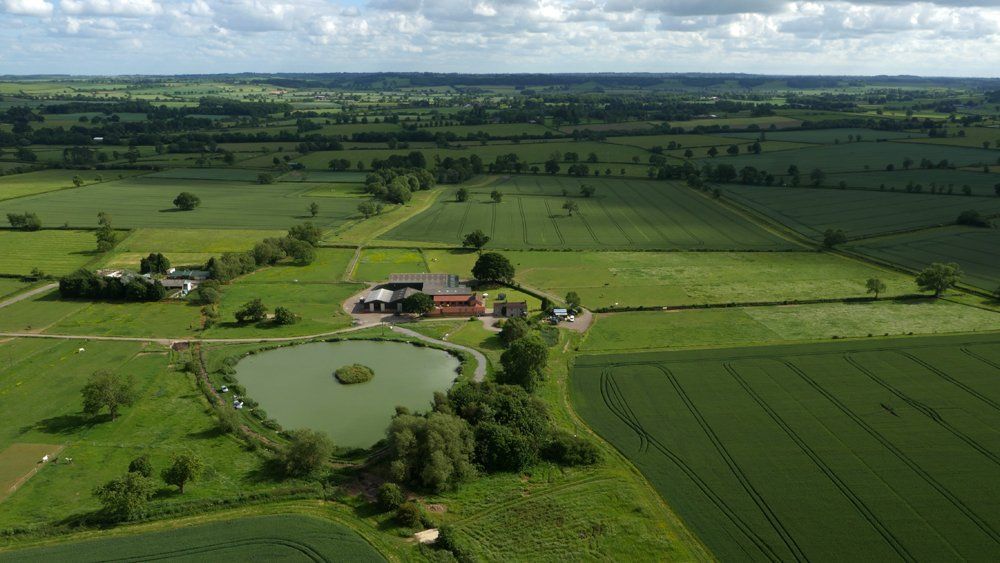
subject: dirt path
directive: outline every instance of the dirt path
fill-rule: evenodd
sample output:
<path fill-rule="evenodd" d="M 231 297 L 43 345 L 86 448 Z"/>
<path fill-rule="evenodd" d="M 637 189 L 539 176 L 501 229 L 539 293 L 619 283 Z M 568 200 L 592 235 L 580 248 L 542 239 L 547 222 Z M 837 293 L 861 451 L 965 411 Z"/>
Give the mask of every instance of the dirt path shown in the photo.
<path fill-rule="evenodd" d="M 58 288 L 58 283 L 51 283 L 20 294 L 6 300 L 0 302 L 0 308 L 4 308 L 20 301 L 28 299 L 41 293 L 44 293 L 52 290 Z"/>
<path fill-rule="evenodd" d="M 477 382 L 482 382 L 486 374 L 487 359 L 482 353 L 474 349 L 461 345 L 435 339 L 400 326 L 396 325 L 391 325 L 391 330 L 407 336 L 443 347 L 463 351 L 469 353 L 475 357 L 477 361 L 477 366 L 473 375 L 473 380 Z"/>

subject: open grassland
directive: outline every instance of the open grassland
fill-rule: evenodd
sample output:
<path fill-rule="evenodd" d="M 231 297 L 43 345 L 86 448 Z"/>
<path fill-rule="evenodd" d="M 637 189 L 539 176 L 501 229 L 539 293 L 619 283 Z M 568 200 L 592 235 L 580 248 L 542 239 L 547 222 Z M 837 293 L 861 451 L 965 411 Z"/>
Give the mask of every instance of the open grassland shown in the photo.
<path fill-rule="evenodd" d="M 170 261 L 173 266 L 194 265 L 202 265 L 210 258 L 226 252 L 237 252 L 249 250 L 258 242 L 266 238 L 285 236 L 286 231 L 280 230 L 210 229 L 157 229 L 141 228 L 133 231 L 116 245 L 114 253 L 103 262 L 106 266 L 138 268 L 140 259 L 151 253 L 163 253 Z"/>
<path fill-rule="evenodd" d="M 817 167 L 827 173 L 876 170 L 884 170 L 890 163 L 896 168 L 903 168 L 904 159 L 910 158 L 916 166 L 925 157 L 936 164 L 944 159 L 953 165 L 963 166 L 986 163 L 994 163 L 1000 155 L 997 151 L 969 148 L 942 146 L 890 141 L 879 143 L 864 142 L 844 143 L 838 145 L 809 147 L 795 150 L 729 157 L 721 156 L 711 159 L 702 159 L 699 164 L 730 164 L 738 170 L 747 165 L 779 175 L 786 175 L 789 165 L 796 165 L 804 176 Z"/>
<path fill-rule="evenodd" d="M 769 250 L 790 248 L 791 244 L 752 223 L 708 198 L 677 183 L 645 181 L 519 176 L 487 187 L 472 189 L 468 201 L 458 202 L 444 194 L 428 209 L 382 236 L 387 240 L 444 242 L 459 245 L 466 233 L 479 229 L 492 237 L 490 246 L 495 248 L 654 249 L 728 249 Z M 581 185 L 595 186 L 596 194 L 590 198 L 579 197 Z M 579 210 L 571 215 L 561 208 L 566 200 L 578 204 Z M 489 197 L 492 189 L 503 193 L 502 203 L 493 203 Z"/>
<path fill-rule="evenodd" d="M 35 443 L 65 445 L 58 463 L 49 463 L 1 504 L 0 528 L 38 524 L 98 509 L 98 503 L 89 493 L 94 487 L 125 472 L 131 459 L 148 453 L 157 471 L 166 465 L 174 454 L 188 449 L 205 459 L 207 472 L 181 496 L 164 487 L 157 494 L 157 500 L 168 504 L 199 499 L 214 499 L 274 486 L 253 476 L 263 461 L 255 454 L 247 452 L 234 438 L 216 433 L 214 420 L 206 411 L 207 406 L 191 375 L 179 373 L 167 366 L 176 359 L 162 347 L 133 343 L 14 339 L 0 344 L 0 409 L 8 423 L 0 425 L 0 451 L 15 443 Z M 117 421 L 110 421 L 106 415 L 88 419 L 81 412 L 81 389 L 89 376 L 101 368 L 133 377 L 138 396 L 134 406 L 124 409 Z"/>
<path fill-rule="evenodd" d="M 921 269 L 934 262 L 954 262 L 959 264 L 965 274 L 961 281 L 991 292 L 1000 286 L 1000 233 L 996 229 L 956 227 L 923 231 L 863 240 L 848 246 L 851 250 L 917 270 Z"/>
<path fill-rule="evenodd" d="M 284 282 L 297 283 L 335 283 L 345 279 L 346 269 L 354 255 L 354 249 L 340 248 L 316 248 L 316 257 L 312 263 L 305 265 L 283 262 L 271 267 L 264 268 L 242 278 L 236 283 L 241 284 L 280 283 Z"/>
<path fill-rule="evenodd" d="M 578 359 L 569 384 L 574 405 L 589 425 L 629 457 L 719 560 L 979 560 L 990 559 L 1000 543 L 1000 485 L 995 478 L 1000 456 L 1000 337 L 995 335 L 926 338 L 673 353 L 584 356 Z"/>
<path fill-rule="evenodd" d="M 916 289 L 911 277 L 875 268 L 863 263 L 824 253 L 810 252 L 737 253 L 725 252 L 698 253 L 672 252 L 601 252 L 581 253 L 505 251 L 515 268 L 518 283 L 561 297 L 571 290 L 581 295 L 583 305 L 590 308 L 609 307 L 664 306 L 858 297 L 866 295 L 865 282 L 869 277 L 881 278 L 888 286 L 887 296 L 910 293 Z M 425 250 L 432 271 L 465 273 L 470 271 L 477 254 L 463 251 Z"/>
<path fill-rule="evenodd" d="M 29 479 L 42 469 L 48 461 L 57 461 L 57 455 L 62 450 L 62 446 L 50 444 L 15 443 L 0 452 L 0 502 L 10 495 L 14 493 Z"/>
<path fill-rule="evenodd" d="M 937 334 L 1000 330 L 1000 314 L 993 311 L 952 302 L 927 298 L 922 299 L 868 303 L 831 303 L 800 305 L 684 310 L 664 312 L 642 312 L 601 314 L 580 349 L 591 352 L 637 351 L 647 349 L 670 349 L 690 347 L 729 346 L 856 337 L 914 334 Z"/>
<path fill-rule="evenodd" d="M 843 229 L 850 238 L 867 236 L 904 230 L 953 224 L 963 210 L 974 209 L 988 215 L 1000 212 L 1000 198 L 973 198 L 939 195 L 828 189 L 729 185 L 725 189 L 726 194 L 739 202 L 808 237 L 820 239 L 826 229 Z"/>
<path fill-rule="evenodd" d="M 98 212 L 105 211 L 111 215 L 115 227 L 278 229 L 308 220 L 325 227 L 340 225 L 355 215 L 358 201 L 347 198 L 314 198 L 303 194 L 309 187 L 293 183 L 280 183 L 264 185 L 228 180 L 199 180 L 147 177 L 138 177 L 76 189 L 25 197 L 0 203 L 0 213 L 30 211 L 37 213 L 44 225 L 96 226 Z M 194 211 L 178 211 L 171 202 L 181 191 L 189 191 L 200 197 L 202 204 Z M 311 218 L 306 208 L 313 202 L 319 202 L 320 210 L 317 217 Z"/>
<path fill-rule="evenodd" d="M 315 334 L 333 331 L 350 326 L 350 319 L 343 311 L 341 305 L 348 297 L 362 290 L 364 286 L 356 284 L 273 282 L 254 283 L 250 281 L 237 283 L 225 287 L 219 309 L 222 321 L 219 325 L 204 332 L 204 336 L 211 338 L 280 337 Z M 235 322 L 234 313 L 246 303 L 258 297 L 271 311 L 278 306 L 286 307 L 300 317 L 295 325 L 278 326 L 270 323 L 240 325 Z"/>
<path fill-rule="evenodd" d="M 96 257 L 96 241 L 92 232 L 73 230 L 45 230 L 30 232 L 0 230 L 0 273 L 24 275 L 30 273 L 33 268 L 39 268 L 44 272 L 51 275 L 61 275 L 69 273 L 81 267 Z"/>
<path fill-rule="evenodd" d="M 422 273 L 428 271 L 423 256 L 419 250 L 409 249 L 365 248 L 362 252 L 353 274 L 353 279 L 360 281 L 378 282 L 386 281 L 391 273 Z"/>
<path fill-rule="evenodd" d="M 14 199 L 32 195 L 76 187 L 72 179 L 78 176 L 83 181 L 83 185 L 92 184 L 99 181 L 98 178 L 106 179 L 117 178 L 119 172 L 105 172 L 62 170 L 44 170 L 40 171 L 0 177 L 0 200 Z M 124 172 L 124 175 L 131 175 L 135 172 Z"/>
<path fill-rule="evenodd" d="M 93 562 L 115 560 L 185 560 L 189 561 L 250 560 L 313 561 L 385 561 L 384 557 L 360 536 L 344 526 L 330 521 L 303 515 L 275 515 L 233 519 L 167 530 L 63 544 L 4 553 L 0 553 L 0 560 L 12 562 L 69 559 L 82 562 Z"/>

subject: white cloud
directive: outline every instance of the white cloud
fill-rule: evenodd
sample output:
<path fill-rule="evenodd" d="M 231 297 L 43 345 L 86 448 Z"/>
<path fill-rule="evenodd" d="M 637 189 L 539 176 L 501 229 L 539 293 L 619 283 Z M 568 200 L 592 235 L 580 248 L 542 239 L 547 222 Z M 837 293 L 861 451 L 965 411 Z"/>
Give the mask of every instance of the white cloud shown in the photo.
<path fill-rule="evenodd" d="M 60 0 L 60 10 L 66 14 L 92 16 L 113 16 L 140 17 L 157 15 L 162 12 L 161 6 L 154 0 Z"/>
<path fill-rule="evenodd" d="M 40 17 L 45 17 L 50 16 L 53 12 L 53 3 L 47 0 L 4 0 L 0 5 L 4 11 L 11 14 L 20 15 L 26 15 Z"/>

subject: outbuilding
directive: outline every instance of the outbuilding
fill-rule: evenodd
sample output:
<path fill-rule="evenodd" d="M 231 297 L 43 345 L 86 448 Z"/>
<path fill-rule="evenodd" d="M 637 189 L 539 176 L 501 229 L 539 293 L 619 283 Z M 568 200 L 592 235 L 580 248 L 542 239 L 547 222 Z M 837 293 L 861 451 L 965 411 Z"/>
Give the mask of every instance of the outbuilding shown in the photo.
<path fill-rule="evenodd" d="M 505 302 L 495 302 L 493 305 L 493 315 L 496 317 L 506 318 L 517 317 L 526 317 L 528 313 L 527 302 Z"/>

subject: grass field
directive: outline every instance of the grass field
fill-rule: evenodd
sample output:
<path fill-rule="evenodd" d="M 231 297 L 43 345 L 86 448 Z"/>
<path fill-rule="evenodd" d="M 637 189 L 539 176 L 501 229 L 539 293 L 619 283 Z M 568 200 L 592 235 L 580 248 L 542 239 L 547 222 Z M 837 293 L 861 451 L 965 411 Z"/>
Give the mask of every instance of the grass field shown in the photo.
<path fill-rule="evenodd" d="M 675 183 L 646 181 L 536 177 L 513 177 L 497 184 L 472 190 L 468 202 L 458 203 L 446 193 L 428 209 L 382 236 L 385 240 L 442 242 L 460 245 L 464 234 L 479 228 L 492 237 L 492 248 L 657 249 L 784 249 L 792 245 L 696 192 Z M 593 186 L 598 190 L 593 198 L 583 198 L 578 195 L 582 184 Z M 561 207 L 569 199 L 578 204 L 579 211 L 570 216 Z M 494 188 L 504 194 L 503 202 L 494 205 L 489 195 Z M 572 197 L 562 196 L 563 189 Z"/>
<path fill-rule="evenodd" d="M 729 185 L 725 187 L 726 194 L 743 204 L 809 237 L 820 239 L 825 229 L 843 229 L 850 238 L 917 228 L 953 224 L 963 210 L 974 209 L 988 215 L 1000 212 L 1000 198 L 973 198 L 939 195 L 828 189 Z"/>
<path fill-rule="evenodd" d="M 92 232 L 75 230 L 45 230 L 30 232 L 0 230 L 0 273 L 21 275 L 30 273 L 36 267 L 51 275 L 61 275 L 69 273 L 81 267 L 96 257 L 96 241 Z"/>
<path fill-rule="evenodd" d="M 258 242 L 266 238 L 285 236 L 286 231 L 280 230 L 210 229 L 186 228 L 162 229 L 140 228 L 129 233 L 114 249 L 114 253 L 104 260 L 104 265 L 108 266 L 138 268 L 139 261 L 150 253 L 163 253 L 170 261 L 172 266 L 204 264 L 209 258 L 227 252 L 237 252 L 249 250 Z"/>
<path fill-rule="evenodd" d="M 823 129 L 792 131 L 741 132 L 727 134 L 728 136 L 738 138 L 756 140 L 763 134 L 765 139 L 770 140 L 822 144 L 836 144 L 849 142 L 849 134 L 867 141 L 925 138 L 923 134 L 919 133 L 900 131 L 884 131 L 856 128 L 838 128 L 836 129 Z"/>
<path fill-rule="evenodd" d="M 125 472 L 130 460 L 147 452 L 158 472 L 178 450 L 192 450 L 206 461 L 205 475 L 180 496 L 164 488 L 157 493 L 157 501 L 168 504 L 199 499 L 214 499 L 274 486 L 270 482 L 254 477 L 262 462 L 258 455 L 246 451 L 234 438 L 216 433 L 215 424 L 191 376 L 174 371 L 167 365 L 176 360 L 163 347 L 127 342 L 88 342 L 28 339 L 16 339 L 0 343 L 0 411 L 9 423 L 0 425 L 0 452 L 15 443 L 66 445 L 58 463 L 48 465 L 20 487 L 17 493 L 4 500 L 0 512 L 0 527 L 25 526 L 97 510 L 98 503 L 89 493 L 93 487 Z M 113 422 L 102 416 L 91 419 L 82 415 L 80 390 L 90 375 L 101 368 L 133 377 L 138 399 Z M 65 456 L 74 460 L 65 464 Z"/>
<path fill-rule="evenodd" d="M 316 198 L 303 195 L 310 186 L 293 183 L 280 183 L 265 185 L 229 180 L 182 179 L 164 177 L 137 177 L 76 189 L 25 197 L 0 203 L 0 213 L 30 211 L 37 213 L 44 225 L 62 225 L 66 223 L 74 227 L 96 227 L 98 212 L 105 211 L 111 215 L 116 228 L 134 227 L 187 228 L 280 229 L 308 220 L 325 227 L 340 225 L 355 214 L 358 201 L 348 198 Z M 201 206 L 192 211 L 178 211 L 171 202 L 182 190 L 192 192 L 201 198 Z M 320 205 L 319 215 L 312 219 L 306 209 L 312 201 Z M 219 172 L 211 169 L 196 172 Z"/>
<path fill-rule="evenodd" d="M 992 311 L 942 300 L 919 299 L 915 300 L 846 304 L 842 303 L 691 310 L 601 314 L 580 349 L 589 352 L 638 351 L 642 350 L 744 345 L 873 336 L 915 334 L 932 334 L 1000 330 L 1000 314 Z"/>
<path fill-rule="evenodd" d="M 383 249 L 367 248 L 364 249 L 353 273 L 353 279 L 360 281 L 387 281 L 390 274 L 395 273 L 420 273 L 428 271 L 423 256 L 419 250 L 411 249 Z"/>
<path fill-rule="evenodd" d="M 967 170 L 937 169 L 929 170 L 912 169 L 908 170 L 858 172 L 831 174 L 825 179 L 824 184 L 830 186 L 839 186 L 839 182 L 844 181 L 848 187 L 859 187 L 871 189 L 884 189 L 890 191 L 904 191 L 912 183 L 913 187 L 921 186 L 921 193 L 932 193 L 932 189 L 938 193 L 950 193 L 959 197 L 964 197 L 964 187 L 969 186 L 972 195 L 996 198 L 995 185 L 1000 182 L 1000 175 L 993 173 L 984 173 L 980 170 Z"/>
<path fill-rule="evenodd" d="M 881 278 L 888 286 L 887 296 L 910 293 L 916 289 L 911 277 L 875 268 L 859 262 L 824 253 L 786 252 L 763 253 L 603 252 L 581 253 L 504 251 L 516 269 L 516 278 L 519 283 L 562 297 L 569 291 L 576 291 L 582 298 L 584 306 L 592 308 L 617 306 L 624 307 L 774 301 L 865 296 L 865 280 L 871 277 Z M 463 251 L 425 250 L 432 271 L 465 273 L 470 271 L 478 255 Z"/>
<path fill-rule="evenodd" d="M 31 283 L 24 282 L 16 278 L 0 278 L 0 298 L 20 292 L 20 291 L 29 287 Z"/>
<path fill-rule="evenodd" d="M 947 337 L 694 352 L 579 357 L 570 381 L 573 403 L 588 424 L 630 458 L 720 560 L 803 560 L 990 559 L 1000 541 L 1000 485 L 995 478 L 1000 448 L 1000 336 Z"/>
<path fill-rule="evenodd" d="M 252 560 L 285 561 L 385 561 L 384 557 L 362 538 L 348 528 L 330 521 L 303 515 L 276 515 L 242 518 L 182 527 L 176 529 L 78 542 L 4 553 L 0 553 L 0 560 L 13 562 L 69 559 L 82 562 L 92 562 L 116 560 L 148 561 L 152 560 L 187 561 Z"/>
<path fill-rule="evenodd" d="M 1000 286 L 1000 261 L 996 252 L 1000 245 L 1000 232 L 994 229 L 957 227 L 917 232 L 863 240 L 848 246 L 852 250 L 916 270 L 934 262 L 954 262 L 959 264 L 964 272 L 963 281 L 991 292 Z"/>

